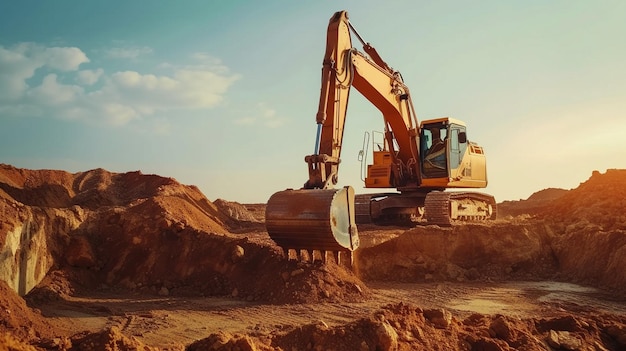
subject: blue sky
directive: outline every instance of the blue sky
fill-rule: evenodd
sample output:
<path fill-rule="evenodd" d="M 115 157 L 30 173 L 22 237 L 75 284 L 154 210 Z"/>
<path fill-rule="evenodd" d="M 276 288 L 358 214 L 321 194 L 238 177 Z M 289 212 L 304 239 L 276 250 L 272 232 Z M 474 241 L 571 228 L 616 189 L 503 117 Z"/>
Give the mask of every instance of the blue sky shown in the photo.
<path fill-rule="evenodd" d="M 182 183 L 197 185 L 211 201 L 218 198 L 241 202 L 265 202 L 275 191 L 301 187 L 308 177 L 304 156 L 313 153 L 322 56 L 324 52 L 327 22 L 335 11 L 346 9 L 359 33 L 378 50 L 387 63 L 401 72 L 412 93 L 419 120 L 448 116 L 467 122 L 469 138 L 487 149 L 489 185 L 484 191 L 495 195 L 498 201 L 520 199 L 546 187 L 574 188 L 589 177 L 592 171 L 626 167 L 626 26 L 624 1 L 317 1 L 62 1 L 36 1 L 7 1 L 0 3 L 0 162 L 28 169 L 61 169 L 74 173 L 101 167 L 113 172 L 135 171 L 175 178 Z M 381 115 L 354 90 L 349 109 L 338 185 L 350 185 L 363 192 L 358 155 L 364 131 L 383 130 Z"/>

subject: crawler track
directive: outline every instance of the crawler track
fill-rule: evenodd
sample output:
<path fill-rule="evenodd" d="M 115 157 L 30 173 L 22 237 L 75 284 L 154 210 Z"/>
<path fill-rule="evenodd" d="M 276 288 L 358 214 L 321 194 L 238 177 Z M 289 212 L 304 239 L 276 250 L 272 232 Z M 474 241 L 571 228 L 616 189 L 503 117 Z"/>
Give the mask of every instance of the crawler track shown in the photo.
<path fill-rule="evenodd" d="M 431 192 L 426 196 L 424 217 L 429 224 L 434 224 L 442 226 L 452 226 L 455 222 L 472 221 L 481 221 L 492 220 L 496 218 L 496 203 L 494 197 L 487 194 L 472 192 Z"/>

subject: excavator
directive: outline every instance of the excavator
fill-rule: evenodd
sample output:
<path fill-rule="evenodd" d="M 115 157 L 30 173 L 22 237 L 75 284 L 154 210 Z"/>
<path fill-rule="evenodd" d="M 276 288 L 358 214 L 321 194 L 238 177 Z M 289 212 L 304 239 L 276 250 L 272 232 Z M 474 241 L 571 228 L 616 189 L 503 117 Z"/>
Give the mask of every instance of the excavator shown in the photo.
<path fill-rule="evenodd" d="M 486 159 L 483 147 L 468 139 L 465 123 L 454 118 L 444 117 L 418 122 L 409 89 L 404 83 L 401 74 L 386 63 L 373 46 L 363 40 L 350 21 L 346 11 L 338 11 L 331 17 L 327 31 L 326 51 L 323 59 L 321 92 L 316 117 L 317 128 L 314 153 L 305 157 L 308 168 L 308 179 L 301 189 L 287 189 L 273 194 L 266 204 L 266 228 L 271 239 L 279 245 L 288 257 L 295 255 L 296 259 L 313 261 L 318 258 L 325 262 L 331 252 L 338 264 L 347 253 L 351 263 L 353 253 L 359 246 L 357 224 L 365 223 L 384 224 L 404 224 L 408 221 L 423 221 L 427 224 L 449 226 L 461 221 L 483 221 L 496 219 L 496 203 L 493 196 L 475 191 L 445 191 L 451 188 L 483 188 L 487 186 Z M 353 87 L 381 112 L 384 123 L 384 132 L 372 133 L 372 163 L 365 167 L 364 187 L 370 189 L 394 189 L 397 191 L 355 195 L 354 187 L 348 186 L 336 189 L 349 96 Z M 370 134 L 365 132 L 364 147 L 359 156 L 362 162 L 367 162 L 365 155 L 370 143 Z M 352 34 L 363 44 L 363 52 L 352 46 Z"/>

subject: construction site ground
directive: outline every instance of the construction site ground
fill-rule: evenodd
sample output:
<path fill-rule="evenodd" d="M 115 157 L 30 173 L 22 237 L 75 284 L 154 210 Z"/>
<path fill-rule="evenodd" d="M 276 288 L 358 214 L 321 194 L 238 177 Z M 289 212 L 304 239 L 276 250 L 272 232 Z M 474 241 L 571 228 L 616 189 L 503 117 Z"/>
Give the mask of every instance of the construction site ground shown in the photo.
<path fill-rule="evenodd" d="M 355 253 L 352 268 L 333 262 L 301 262 L 286 259 L 264 229 L 264 204 L 244 204 L 222 200 L 209 201 L 196 187 L 183 185 L 173 179 L 134 172 L 119 174 L 100 169 L 73 174 L 62 171 L 19 169 L 5 164 L 0 169 L 0 349 L 21 350 L 360 350 L 626 350 L 626 170 L 595 172 L 576 189 L 543 189 L 525 200 L 500 202 L 498 219 L 489 223 L 467 223 L 448 228 L 418 223 L 408 227 L 359 225 L 361 246 Z"/>
<path fill-rule="evenodd" d="M 82 332 L 96 333 L 116 326 L 123 334 L 134 337 L 147 345 L 158 345 L 164 349 L 176 350 L 212 334 L 221 332 L 246 335 L 268 335 L 274 331 L 288 330 L 297 326 L 321 323 L 330 327 L 339 327 L 369 316 L 387 306 L 402 303 L 412 304 L 425 309 L 447 309 L 455 319 L 462 320 L 475 314 L 492 315 L 503 315 L 516 319 L 548 319 L 571 315 L 582 317 L 598 313 L 608 315 L 614 314 L 626 317 L 626 303 L 610 293 L 591 287 L 555 281 L 453 282 L 432 282 L 410 283 L 374 281 L 367 283 L 372 292 L 371 298 L 364 302 L 292 304 L 272 305 L 236 299 L 232 297 L 158 296 L 133 295 L 123 292 L 91 292 L 85 296 L 73 296 L 40 306 L 43 315 L 67 335 Z M 444 342 L 440 349 L 455 347 Z"/>

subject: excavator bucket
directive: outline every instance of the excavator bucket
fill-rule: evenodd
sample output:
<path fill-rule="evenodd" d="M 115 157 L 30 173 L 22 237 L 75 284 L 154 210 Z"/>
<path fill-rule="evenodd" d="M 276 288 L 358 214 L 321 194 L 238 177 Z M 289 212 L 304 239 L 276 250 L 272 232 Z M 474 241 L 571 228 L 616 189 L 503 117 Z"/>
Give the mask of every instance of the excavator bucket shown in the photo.
<path fill-rule="evenodd" d="M 310 261 L 315 261 L 315 251 L 319 252 L 320 260 L 325 261 L 328 252 L 332 252 L 338 264 L 341 252 L 350 253 L 358 248 L 359 242 L 358 233 L 355 221 L 354 189 L 348 186 L 343 188 L 326 190 L 318 189 L 304 189 L 294 190 L 290 189 L 273 194 L 267 202 L 265 218 L 267 231 L 272 240 L 285 251 L 288 257 L 291 249 L 295 251 L 297 259 L 304 259 L 300 256 L 304 250 L 307 254 Z"/>

